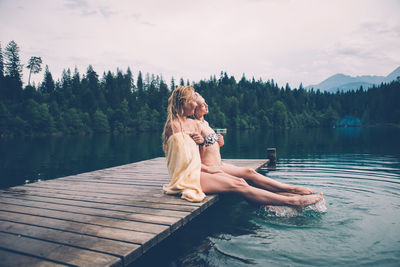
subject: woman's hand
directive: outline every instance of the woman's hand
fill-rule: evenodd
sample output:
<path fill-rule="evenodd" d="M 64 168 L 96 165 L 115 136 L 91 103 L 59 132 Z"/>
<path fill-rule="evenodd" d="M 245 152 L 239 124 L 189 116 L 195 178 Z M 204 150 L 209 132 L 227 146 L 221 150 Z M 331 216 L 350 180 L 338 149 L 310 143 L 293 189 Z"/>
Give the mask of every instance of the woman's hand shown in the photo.
<path fill-rule="evenodd" d="M 217 134 L 218 136 L 218 143 L 221 148 L 224 144 L 224 138 L 222 134 Z"/>
<path fill-rule="evenodd" d="M 204 138 L 199 134 L 195 133 L 191 133 L 190 136 L 195 142 L 196 144 L 200 144 L 204 143 Z"/>

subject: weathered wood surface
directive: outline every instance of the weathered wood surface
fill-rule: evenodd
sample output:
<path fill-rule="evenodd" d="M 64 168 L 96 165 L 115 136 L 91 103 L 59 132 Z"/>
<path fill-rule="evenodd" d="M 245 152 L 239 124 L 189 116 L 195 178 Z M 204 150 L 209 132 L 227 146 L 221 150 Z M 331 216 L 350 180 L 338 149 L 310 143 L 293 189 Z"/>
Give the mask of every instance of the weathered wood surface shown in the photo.
<path fill-rule="evenodd" d="M 192 203 L 178 197 L 163 194 L 162 185 L 169 182 L 165 158 L 153 159 L 111 168 L 64 177 L 0 190 L 0 266 L 123 266 L 132 262 L 148 250 L 194 218 L 218 200 L 218 195 L 210 195 L 201 203 Z M 239 166 L 247 166 L 256 169 L 264 164 L 267 160 L 238 160 L 224 160 Z"/>

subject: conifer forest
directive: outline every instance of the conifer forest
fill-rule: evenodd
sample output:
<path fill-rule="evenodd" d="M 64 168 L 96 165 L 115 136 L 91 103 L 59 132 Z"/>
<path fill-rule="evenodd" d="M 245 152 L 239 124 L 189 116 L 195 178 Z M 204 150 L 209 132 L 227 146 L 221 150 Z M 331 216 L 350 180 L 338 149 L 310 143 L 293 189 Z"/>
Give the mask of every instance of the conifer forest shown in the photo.
<path fill-rule="evenodd" d="M 210 111 L 206 118 L 212 127 L 225 128 L 246 128 L 250 129 L 263 128 L 328 127 L 392 124 L 400 126 L 400 76 L 394 81 L 367 89 L 361 87 L 351 91 L 331 93 L 314 90 L 305 90 L 301 84 L 297 89 L 279 85 L 272 79 L 266 80 L 244 77 L 238 80 L 222 71 L 218 77 L 213 76 L 208 79 L 194 82 L 182 79 L 165 81 L 161 75 L 147 74 L 143 75 L 141 71 L 134 72 L 129 68 L 125 71 L 117 69 L 116 73 L 110 71 L 98 74 L 90 64 L 84 73 L 69 69 L 63 70 L 60 80 L 54 80 L 47 64 L 42 72 L 41 57 L 32 56 L 27 64 L 22 64 L 19 57 L 20 47 L 12 40 L 4 49 L 0 45 L 0 136 L 68 134 L 115 133 L 161 131 L 165 121 L 167 109 L 167 102 L 172 89 L 180 85 L 190 85 L 206 99 Z M 22 79 L 22 67 L 29 68 L 29 79 L 24 86 Z M 32 75 L 43 75 L 43 80 L 37 85 L 30 83 Z M 353 123 L 346 123 L 346 118 L 352 118 Z"/>

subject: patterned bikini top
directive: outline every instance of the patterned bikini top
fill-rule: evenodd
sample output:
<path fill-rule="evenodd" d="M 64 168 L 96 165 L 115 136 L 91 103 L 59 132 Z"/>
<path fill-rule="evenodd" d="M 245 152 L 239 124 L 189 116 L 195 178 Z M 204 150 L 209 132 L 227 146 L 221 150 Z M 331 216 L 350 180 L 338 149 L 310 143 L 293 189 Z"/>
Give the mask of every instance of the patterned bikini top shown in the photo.
<path fill-rule="evenodd" d="M 217 142 L 218 142 L 219 137 L 218 136 L 215 132 L 213 133 L 212 133 L 206 136 L 203 136 L 204 140 L 204 142 L 199 146 L 205 146 L 207 147 L 212 145 Z"/>

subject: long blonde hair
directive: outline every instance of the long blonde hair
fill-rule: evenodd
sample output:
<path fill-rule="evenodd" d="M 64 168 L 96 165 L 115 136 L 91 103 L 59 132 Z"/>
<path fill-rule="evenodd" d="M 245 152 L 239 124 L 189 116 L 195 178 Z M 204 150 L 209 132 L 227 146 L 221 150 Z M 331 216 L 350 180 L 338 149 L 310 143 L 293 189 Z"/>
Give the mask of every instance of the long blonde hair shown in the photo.
<path fill-rule="evenodd" d="M 183 117 L 184 111 L 184 104 L 193 96 L 194 88 L 190 86 L 180 86 L 175 88 L 172 93 L 168 100 L 167 117 L 162 135 L 163 147 L 164 152 L 166 151 L 167 135 L 168 128 L 171 128 L 171 124 L 172 120 L 176 120 L 177 119 L 180 123 L 180 119 Z"/>

